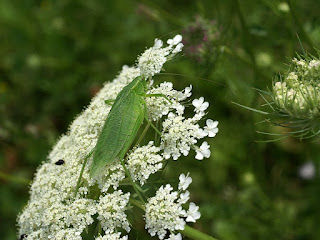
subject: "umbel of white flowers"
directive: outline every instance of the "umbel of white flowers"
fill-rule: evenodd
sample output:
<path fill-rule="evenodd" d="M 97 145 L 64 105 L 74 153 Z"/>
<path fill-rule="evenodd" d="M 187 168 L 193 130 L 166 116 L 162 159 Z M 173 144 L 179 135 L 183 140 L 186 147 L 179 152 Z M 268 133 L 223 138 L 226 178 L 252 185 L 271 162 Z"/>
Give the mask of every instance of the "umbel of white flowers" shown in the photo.
<path fill-rule="evenodd" d="M 288 114 L 293 117 L 301 119 L 314 119 L 320 115 L 320 60 L 314 58 L 306 57 L 306 59 L 299 58 L 301 59 L 294 58 L 290 66 L 288 74 L 280 81 L 275 82 L 273 86 L 273 97 L 274 101 L 280 110 Z"/>
<path fill-rule="evenodd" d="M 125 164 L 131 178 L 136 184 L 144 185 L 148 180 L 149 176 L 159 171 L 163 167 L 163 163 L 172 157 L 175 161 L 182 155 L 187 156 L 191 148 L 196 150 L 196 159 L 200 160 L 210 157 L 210 145 L 205 141 L 198 147 L 197 142 L 204 137 L 214 137 L 218 131 L 218 122 L 208 119 L 205 127 L 201 128 L 198 122 L 205 116 L 205 112 L 209 105 L 203 98 L 193 100 L 194 116 L 190 118 L 185 117 L 183 101 L 191 96 L 191 85 L 181 91 L 173 89 L 172 83 L 165 82 L 153 87 L 152 82 L 152 77 L 161 71 L 163 64 L 182 49 L 181 36 L 177 36 L 167 41 L 168 45 L 164 48 L 161 40 L 156 39 L 153 47 L 145 51 L 137 60 L 137 67 L 124 67 L 117 77 L 111 82 L 107 82 L 100 91 L 92 100 L 89 106 L 72 122 L 67 133 L 60 138 L 50 153 L 47 160 L 39 168 L 36 173 L 30 189 L 30 198 L 27 205 L 18 217 L 19 239 L 29 239 L 80 240 L 85 230 L 91 225 L 98 221 L 102 229 L 90 239 L 107 240 L 129 239 L 126 235 L 122 236 L 124 231 L 129 233 L 132 227 L 127 218 L 127 212 L 133 208 L 130 202 L 135 196 L 121 189 L 121 184 L 127 176 L 122 165 L 117 161 L 106 167 L 98 176 L 93 179 L 89 177 L 89 172 L 92 156 L 88 158 L 88 162 L 84 167 L 81 179 L 79 177 L 85 159 L 94 148 L 105 121 L 111 108 L 104 100 L 114 99 L 123 88 L 136 77 L 141 75 L 149 79 L 150 84 L 148 94 L 160 93 L 166 95 L 170 102 L 160 97 L 146 98 L 147 109 L 149 118 L 154 121 L 163 119 L 160 145 L 156 147 L 153 141 L 144 146 L 136 146 L 126 155 Z M 182 238 L 178 230 L 182 230 L 187 222 L 195 222 L 200 216 L 197 206 L 193 203 L 189 204 L 188 210 L 184 209 L 189 199 L 190 194 L 187 189 L 192 180 L 188 175 L 180 174 L 178 191 L 174 191 L 169 184 L 160 187 L 154 196 L 149 198 L 144 206 L 145 210 L 145 227 L 152 236 L 156 235 L 161 239 L 178 240 Z"/>

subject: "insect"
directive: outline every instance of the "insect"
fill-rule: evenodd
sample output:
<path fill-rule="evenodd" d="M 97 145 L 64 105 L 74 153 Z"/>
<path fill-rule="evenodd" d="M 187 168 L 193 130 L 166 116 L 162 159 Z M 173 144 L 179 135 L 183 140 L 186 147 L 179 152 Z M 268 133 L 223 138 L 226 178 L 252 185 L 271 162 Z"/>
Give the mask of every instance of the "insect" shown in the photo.
<path fill-rule="evenodd" d="M 90 168 L 90 177 L 94 177 L 104 168 L 117 160 L 122 160 L 133 142 L 144 119 L 161 135 L 161 134 L 148 119 L 145 97 L 164 97 L 168 102 L 172 103 L 164 94 L 146 94 L 148 89 L 147 78 L 142 76 L 138 76 L 133 81 L 123 88 L 116 98 L 104 124 L 103 128 L 93 152 L 93 159 Z M 172 56 L 181 51 L 182 45 L 180 42 L 182 38 L 181 35 L 178 35 L 169 41 L 170 46 L 168 52 L 160 52 L 167 57 Z M 159 40 L 155 40 L 155 46 L 151 49 L 157 52 L 162 46 L 162 42 Z M 144 59 L 145 64 L 149 64 L 149 59 Z M 148 53 L 149 57 L 153 55 L 152 51 Z M 87 164 L 85 160 L 83 164 Z M 110 101 L 106 101 L 108 104 Z"/>
<path fill-rule="evenodd" d="M 20 240 L 22 240 L 26 238 L 28 236 L 26 234 L 22 234 L 20 237 Z"/>
<path fill-rule="evenodd" d="M 146 103 L 144 98 L 149 96 L 164 96 L 160 94 L 145 94 L 148 88 L 146 80 L 143 76 L 138 76 L 133 81 L 123 88 L 116 98 L 106 120 L 93 153 L 93 160 L 90 171 L 90 176 L 93 177 L 97 175 L 102 169 L 116 160 L 123 159 L 126 153 L 134 140 L 139 129 L 145 118 L 147 121 L 147 115 Z"/>
<path fill-rule="evenodd" d="M 56 163 L 55 161 L 55 165 L 63 165 L 64 164 L 64 160 L 63 159 L 59 159 Z"/>

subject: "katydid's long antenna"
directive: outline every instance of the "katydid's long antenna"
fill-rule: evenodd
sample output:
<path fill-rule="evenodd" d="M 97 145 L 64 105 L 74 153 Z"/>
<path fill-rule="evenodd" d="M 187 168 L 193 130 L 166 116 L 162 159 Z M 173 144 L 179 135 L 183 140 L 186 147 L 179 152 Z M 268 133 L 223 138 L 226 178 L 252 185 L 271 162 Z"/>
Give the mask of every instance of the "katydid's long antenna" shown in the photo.
<path fill-rule="evenodd" d="M 159 73 L 156 75 L 170 75 L 179 76 L 193 78 L 202 80 L 216 84 L 226 87 L 228 86 L 224 84 L 219 82 L 204 78 L 192 76 L 182 74 L 174 73 Z"/>
<path fill-rule="evenodd" d="M 182 30 L 185 28 L 178 28 L 180 29 L 176 29 L 169 32 L 159 37 L 159 39 L 161 39 L 166 36 L 168 35 L 172 35 L 171 34 Z"/>

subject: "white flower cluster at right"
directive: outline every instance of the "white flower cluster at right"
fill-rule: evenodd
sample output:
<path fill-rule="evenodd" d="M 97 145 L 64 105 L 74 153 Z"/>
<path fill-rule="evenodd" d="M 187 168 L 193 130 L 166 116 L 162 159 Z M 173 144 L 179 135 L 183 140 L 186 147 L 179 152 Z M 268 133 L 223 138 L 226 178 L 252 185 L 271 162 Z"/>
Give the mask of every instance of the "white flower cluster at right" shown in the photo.
<path fill-rule="evenodd" d="M 191 118 L 186 118 L 181 114 L 177 113 L 177 114 L 170 112 L 167 119 L 163 121 L 163 126 L 161 142 L 161 147 L 164 151 L 163 155 L 165 159 L 172 157 L 175 161 L 182 155 L 187 156 L 191 148 L 194 148 L 196 151 L 196 159 L 201 160 L 204 158 L 209 158 L 211 153 L 207 142 L 203 142 L 201 146 L 199 147 L 195 145 L 199 139 L 201 139 L 207 136 L 214 137 L 218 131 L 217 124 L 218 126 L 218 122 L 210 119 L 206 121 L 207 126 L 203 128 L 200 127 L 198 123 L 202 118 L 205 114 L 205 110 L 209 107 L 209 102 L 205 102 L 203 97 L 193 100 L 192 104 L 195 106 L 195 110 L 196 114 Z"/>
<path fill-rule="evenodd" d="M 184 230 L 186 222 L 194 222 L 202 216 L 198 210 L 200 208 L 192 202 L 189 205 L 189 209 L 186 211 L 181 205 L 186 204 L 189 199 L 190 192 L 186 190 L 192 181 L 191 176 L 190 178 L 188 173 L 187 176 L 181 174 L 179 178 L 180 182 L 178 187 L 179 191 L 173 191 L 172 185 L 161 186 L 157 191 L 154 197 L 148 199 L 146 206 L 146 212 L 145 214 L 146 224 L 145 228 L 147 229 L 151 236 L 158 235 L 159 239 L 164 239 L 168 231 L 172 232 L 168 239 L 181 239 L 181 235 L 179 234 L 176 235 L 172 233 L 179 230 Z"/>

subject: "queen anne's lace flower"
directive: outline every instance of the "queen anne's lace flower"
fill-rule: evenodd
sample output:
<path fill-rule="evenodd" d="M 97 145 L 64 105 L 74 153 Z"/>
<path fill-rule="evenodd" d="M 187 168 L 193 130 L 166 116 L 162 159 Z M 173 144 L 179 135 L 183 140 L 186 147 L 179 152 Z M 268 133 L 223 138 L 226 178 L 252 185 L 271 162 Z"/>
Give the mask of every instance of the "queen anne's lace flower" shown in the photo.
<path fill-rule="evenodd" d="M 61 230 L 55 235 L 53 239 L 58 240 L 79 240 L 83 239 L 81 237 L 81 232 L 77 232 L 76 230 L 72 229 L 65 229 Z"/>
<path fill-rule="evenodd" d="M 187 87 L 184 91 L 178 91 L 173 89 L 173 84 L 169 82 L 164 82 L 157 87 L 153 88 L 148 91 L 148 94 L 160 94 L 164 96 L 150 97 L 146 98 L 146 101 L 148 109 L 149 118 L 155 121 L 159 119 L 163 116 L 168 114 L 170 110 L 174 109 L 178 115 L 183 115 L 185 107 L 180 103 L 186 99 L 191 96 L 191 92 L 192 86 Z"/>
<path fill-rule="evenodd" d="M 145 228 L 147 229 L 151 236 L 158 235 L 159 239 L 163 239 L 169 230 L 171 232 L 179 230 L 184 230 L 186 221 L 190 222 L 194 222 L 201 217 L 197 207 L 194 203 L 190 203 L 189 209 L 187 212 L 182 208 L 182 204 L 187 202 L 183 200 L 181 200 L 186 198 L 189 194 L 185 192 L 180 192 L 172 191 L 173 189 L 169 183 L 165 187 L 161 186 L 157 191 L 154 197 L 148 199 L 146 206 L 146 215 L 145 213 L 146 224 Z M 186 177 L 184 174 L 179 176 L 179 186 L 183 186 L 187 186 L 185 181 L 190 182 L 192 181 L 191 177 Z M 169 239 L 179 239 L 179 236 L 171 234 Z M 178 189 L 182 189 L 181 187 Z"/>
<path fill-rule="evenodd" d="M 117 189 L 119 187 L 119 183 L 125 178 L 125 171 L 119 161 L 117 161 L 110 165 L 111 166 L 106 167 L 106 170 L 102 172 L 94 179 L 89 180 L 90 184 L 92 185 L 96 182 L 97 182 L 99 187 L 101 190 L 101 192 L 106 192 L 108 191 L 110 186 L 114 187 L 113 188 L 113 189 Z"/>
<path fill-rule="evenodd" d="M 119 230 L 123 229 L 129 233 L 130 229 L 125 210 L 131 209 L 128 206 L 130 194 L 119 190 L 121 183 L 130 178 L 142 185 L 146 182 L 150 175 L 162 169 L 162 162 L 172 156 L 175 161 L 181 154 L 188 155 L 190 148 L 194 148 L 199 156 L 207 157 L 211 154 L 208 145 L 195 146 L 198 140 L 206 136 L 213 137 L 218 131 L 217 122 L 207 120 L 207 126 L 201 128 L 197 123 L 202 119 L 209 104 L 202 98 L 194 100 L 195 114 L 191 119 L 183 116 L 185 108 L 182 102 L 191 96 L 192 85 L 181 91 L 173 89 L 172 83 L 165 82 L 153 87 L 151 77 L 160 71 L 164 63 L 182 49 L 181 36 L 177 36 L 167 41 L 168 46 L 164 47 L 161 40 L 156 40 L 153 48 L 148 49 L 138 58 L 138 68 L 125 66 L 113 82 L 106 83 L 96 96 L 92 100 L 89 106 L 72 122 L 67 133 L 59 139 L 48 157 L 48 161 L 42 164 L 36 174 L 30 189 L 30 200 L 18 218 L 19 232 L 19 237 L 27 240 L 46 239 L 80 240 L 85 229 L 98 218 L 103 230 L 97 240 L 127 240 L 127 236 L 121 237 Z M 90 178 L 90 168 L 92 161 L 92 154 L 111 108 L 110 104 L 106 104 L 106 100 L 115 99 L 121 90 L 129 83 L 138 76 L 148 77 L 148 94 L 155 94 L 159 97 L 146 97 L 147 113 L 151 121 L 157 121 L 169 116 L 162 124 L 161 143 L 159 147 L 152 142 L 145 146 L 137 147 L 130 151 L 126 158 L 116 160 L 107 166 L 94 178 Z M 175 193 L 170 185 L 162 186 L 154 197 L 150 198 L 146 206 L 146 227 L 152 236 L 157 235 L 163 239 L 168 231 L 183 230 L 186 221 L 199 219 L 198 209 L 191 204 L 188 211 L 182 209 L 182 205 L 187 203 L 191 194 L 186 190 L 191 181 L 189 175 L 180 177 L 179 191 Z M 181 234 L 170 233 L 169 240 L 181 240 Z M 130 172 L 130 177 L 126 175 L 121 160 Z"/>
<path fill-rule="evenodd" d="M 138 147 L 131 152 L 128 157 L 127 163 L 127 167 L 129 170 L 134 181 L 140 181 L 140 184 L 143 185 L 150 175 L 156 172 L 161 169 L 163 165 L 162 163 L 163 159 L 161 155 L 157 154 L 160 150 L 160 148 L 154 146 L 154 142 L 152 140 L 148 145 L 140 147 Z"/>
<path fill-rule="evenodd" d="M 157 39 L 156 38 L 155 43 L 153 47 L 146 50 L 138 59 L 138 67 L 141 71 L 141 75 L 145 77 L 151 77 L 160 72 L 162 68 L 164 63 L 169 59 L 182 50 L 183 45 L 184 44 L 180 43 L 182 39 L 181 35 L 178 35 L 172 39 L 169 39 L 168 42 L 169 46 L 162 48 L 163 44 L 161 40 Z"/>
<path fill-rule="evenodd" d="M 195 109 L 196 114 L 191 118 L 185 119 L 182 115 L 177 115 L 171 112 L 168 114 L 168 118 L 164 120 L 162 124 L 163 128 L 161 136 L 162 136 L 161 148 L 163 149 L 163 155 L 165 159 L 172 157 L 176 161 L 182 154 L 186 157 L 189 153 L 191 147 L 195 148 L 197 153 L 196 159 L 201 160 L 205 157 L 208 158 L 210 157 L 209 145 L 205 142 L 199 147 L 195 146 L 198 140 L 203 138 L 208 135 L 214 138 L 215 134 L 218 130 L 217 126 L 218 122 L 212 123 L 207 121 L 207 126 L 203 129 L 198 125 L 198 121 L 205 115 L 204 111 L 208 108 L 208 103 L 204 102 L 203 98 L 193 100 L 193 104 L 196 108 Z"/>
<path fill-rule="evenodd" d="M 101 223 L 101 225 L 105 232 L 110 233 L 114 233 L 115 229 L 120 227 L 124 229 L 128 232 L 130 231 L 129 223 L 126 216 L 125 212 L 129 199 L 130 193 L 123 194 L 122 190 L 118 190 L 110 194 L 106 194 L 105 196 L 100 196 L 99 201 L 97 207 L 97 211 L 99 215 L 98 218 Z"/>
<path fill-rule="evenodd" d="M 146 205 L 146 211 L 145 215 L 146 221 L 146 228 L 152 237 L 153 236 L 158 235 L 159 239 L 163 239 L 165 236 L 168 230 L 172 231 L 179 230 L 183 230 L 186 223 L 182 217 L 186 217 L 186 211 L 182 209 L 181 204 L 177 202 L 178 196 L 178 192 L 172 191 L 173 189 L 168 183 L 165 187 L 161 186 L 157 191 L 155 196 L 149 199 Z"/>
<path fill-rule="evenodd" d="M 320 76 L 320 59 L 311 59 L 309 58 L 297 60 L 299 59 L 294 58 L 290 67 L 290 72 L 285 76 L 283 80 L 275 82 L 273 86 L 273 95 L 274 101 L 281 111 L 285 112 L 294 117 L 301 119 L 311 119 L 320 115 L 319 104 L 320 106 L 320 86 L 319 82 Z"/>
<path fill-rule="evenodd" d="M 94 239 L 96 240 L 127 240 L 128 238 L 128 236 L 125 236 L 121 237 L 121 233 L 108 233 L 103 236 L 99 236 Z"/>

